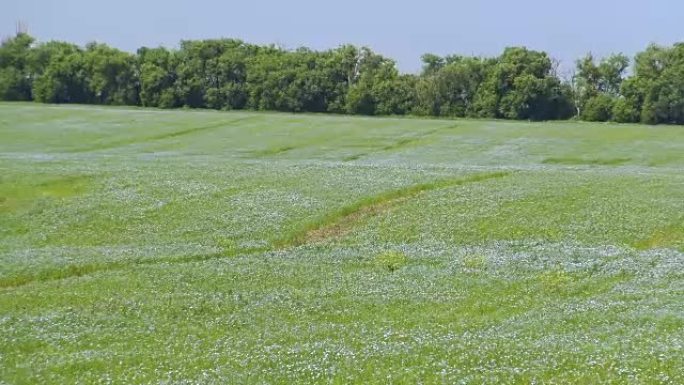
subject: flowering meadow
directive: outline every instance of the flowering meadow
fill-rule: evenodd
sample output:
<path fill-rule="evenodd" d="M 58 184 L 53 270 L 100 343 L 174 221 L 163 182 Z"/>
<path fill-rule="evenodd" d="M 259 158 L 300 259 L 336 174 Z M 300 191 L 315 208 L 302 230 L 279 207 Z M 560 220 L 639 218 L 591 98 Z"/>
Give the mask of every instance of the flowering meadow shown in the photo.
<path fill-rule="evenodd" d="M 331 115 L 183 110 L 0 103 L 0 384 L 523 384 L 684 384 L 684 131 L 683 127 L 574 122 L 530 122 L 351 117 Z"/>

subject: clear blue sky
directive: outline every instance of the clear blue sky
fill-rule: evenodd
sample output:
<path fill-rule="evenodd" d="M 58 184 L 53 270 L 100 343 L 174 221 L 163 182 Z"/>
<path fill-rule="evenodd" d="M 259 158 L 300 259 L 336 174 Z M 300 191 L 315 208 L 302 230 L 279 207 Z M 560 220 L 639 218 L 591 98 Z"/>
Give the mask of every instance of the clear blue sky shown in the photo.
<path fill-rule="evenodd" d="M 652 42 L 667 44 L 684 40 L 683 20 L 684 0 L 581 0 L 567 1 L 521 0 L 424 0 L 420 1 L 352 0 L 329 2 L 322 0 L 244 0 L 240 1 L 198 0 L 189 1 L 163 0 L 4 0 L 0 8 L 0 36 L 13 35 L 17 19 L 27 22 L 30 33 L 41 40 L 59 39 L 81 44 L 95 40 L 132 52 L 140 46 L 159 46 L 175 47 L 180 39 L 234 37 L 255 43 L 275 43 L 290 48 L 303 45 L 317 49 L 332 48 L 344 43 L 367 45 L 379 52 L 397 60 L 402 71 L 414 72 L 420 69 L 422 53 L 496 55 L 506 46 L 521 45 L 542 50 L 563 61 L 563 68 L 570 68 L 575 59 L 590 51 L 599 56 L 612 52 L 622 52 L 630 56 Z"/>

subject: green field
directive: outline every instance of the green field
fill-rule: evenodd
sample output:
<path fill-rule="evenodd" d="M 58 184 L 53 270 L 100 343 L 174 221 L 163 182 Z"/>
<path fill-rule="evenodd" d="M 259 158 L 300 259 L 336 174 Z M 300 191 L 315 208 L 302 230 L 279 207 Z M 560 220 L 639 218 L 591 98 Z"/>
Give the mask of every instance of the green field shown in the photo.
<path fill-rule="evenodd" d="M 542 123 L 464 120 L 428 120 L 243 112 L 179 111 L 0 103 L 0 384 L 238 384 L 347 383 L 420 384 L 684 384 L 684 128 L 566 122 Z"/>

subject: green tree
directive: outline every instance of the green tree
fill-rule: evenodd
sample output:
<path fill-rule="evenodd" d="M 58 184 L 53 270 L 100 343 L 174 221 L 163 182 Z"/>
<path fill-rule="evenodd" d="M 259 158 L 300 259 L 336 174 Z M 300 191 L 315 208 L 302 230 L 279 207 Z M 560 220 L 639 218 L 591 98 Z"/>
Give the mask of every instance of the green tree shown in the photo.
<path fill-rule="evenodd" d="M 89 74 L 88 79 L 89 87 L 96 103 L 103 104 L 126 105 L 135 105 L 139 104 L 140 85 L 135 56 L 102 44 L 91 43 L 87 45 L 83 57 L 86 68 Z"/>
<path fill-rule="evenodd" d="M 611 55 L 601 60 L 598 64 L 590 53 L 577 62 L 576 88 L 577 104 L 580 117 L 585 120 L 592 121 L 607 121 L 613 119 L 613 111 L 614 105 L 622 120 L 630 114 L 626 110 L 628 102 L 618 100 L 625 74 L 630 62 L 628 58 L 621 54 Z"/>
<path fill-rule="evenodd" d="M 40 53 L 36 55 L 37 61 L 47 60 L 46 65 L 36 77 L 33 83 L 33 93 L 35 100 L 47 103 L 93 103 L 95 99 L 90 87 L 90 75 L 83 50 L 73 44 L 58 42 L 50 42 L 38 48 Z"/>
<path fill-rule="evenodd" d="M 393 82 L 396 82 L 399 76 L 399 72 L 396 68 L 395 62 L 371 51 L 370 49 L 364 47 L 359 52 L 355 66 L 353 79 L 353 83 L 349 85 L 349 89 L 347 97 L 347 112 L 351 114 L 356 114 L 371 115 L 392 113 L 389 100 L 393 98 L 392 92 Z"/>
<path fill-rule="evenodd" d="M 600 94 L 587 100 L 584 104 L 582 112 L 582 119 L 588 121 L 596 121 L 603 122 L 611 120 L 616 99 L 606 94 Z"/>
<path fill-rule="evenodd" d="M 473 102 L 488 69 L 488 62 L 478 58 L 469 58 L 457 56 L 451 56 L 443 60 L 446 64 L 440 65 L 438 69 L 425 67 L 420 80 L 417 84 L 415 112 L 422 115 L 445 116 L 454 116 L 461 117 L 471 115 Z"/>
<path fill-rule="evenodd" d="M 553 71 L 553 63 L 546 53 L 527 49 L 523 47 L 513 47 L 505 49 L 504 53 L 492 63 L 489 67 L 474 99 L 472 115 L 481 117 L 496 118 L 545 120 L 564 118 L 568 118 L 568 106 L 572 105 L 560 81 Z"/>
<path fill-rule="evenodd" d="M 446 60 L 438 55 L 427 53 L 422 56 L 421 59 L 423 63 L 423 69 L 422 73 L 427 76 L 432 75 L 436 73 L 444 67 Z"/>
<path fill-rule="evenodd" d="M 204 100 L 210 108 L 236 109 L 241 109 L 245 107 L 247 100 L 246 80 L 247 74 L 246 52 L 237 45 L 234 49 L 228 50 L 222 54 L 219 58 L 217 66 L 217 75 L 220 81 L 216 88 L 212 88 L 208 90 Z"/>
<path fill-rule="evenodd" d="M 636 57 L 634 80 L 624 91 L 629 100 L 641 108 L 640 117 L 642 122 L 654 124 L 662 123 L 675 124 L 684 124 L 684 43 L 678 43 L 671 47 L 650 46 L 643 52 L 639 53 Z"/>
<path fill-rule="evenodd" d="M 0 46 L 0 100 L 31 100 L 31 86 L 32 80 L 30 70 L 30 55 L 31 49 L 34 39 L 27 34 L 19 33 L 15 37 L 4 40 Z"/>
<path fill-rule="evenodd" d="M 641 118 L 641 111 L 643 104 L 643 97 L 641 80 L 636 77 L 629 77 L 622 82 L 620 95 L 615 101 L 613 107 L 612 116 L 614 121 L 622 123 L 632 123 L 639 122 Z"/>
<path fill-rule="evenodd" d="M 167 108 L 178 107 L 180 103 L 175 91 L 175 83 L 177 78 L 176 71 L 176 59 L 174 53 L 162 47 L 158 48 L 148 48 L 144 47 L 139 49 L 137 53 L 140 75 L 140 101 L 143 106 Z"/>

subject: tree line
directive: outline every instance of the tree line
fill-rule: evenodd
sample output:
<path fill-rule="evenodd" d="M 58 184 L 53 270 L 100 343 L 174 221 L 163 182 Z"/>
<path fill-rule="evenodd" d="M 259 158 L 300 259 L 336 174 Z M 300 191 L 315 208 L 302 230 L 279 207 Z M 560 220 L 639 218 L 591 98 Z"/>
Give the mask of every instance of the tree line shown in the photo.
<path fill-rule="evenodd" d="M 38 43 L 28 34 L 18 34 L 0 44 L 0 100 L 117 105 L 136 105 L 163 108 L 188 107 L 233 110 L 243 109 L 300 112 L 324 112 L 371 115 L 404 115 L 541 120 L 577 118 L 590 121 L 603 121 L 684 124 L 684 43 L 666 47 L 651 45 L 632 60 L 620 54 L 597 60 L 590 55 L 578 60 L 573 75 L 565 79 L 558 74 L 558 65 L 547 53 L 520 47 L 506 48 L 498 57 L 483 57 L 423 55 L 423 70 L 418 74 L 400 74 L 394 61 L 367 48 L 347 45 L 324 51 L 315 51 L 305 48 L 286 50 L 272 45 L 260 46 L 233 39 L 186 40 L 176 49 L 142 47 L 134 55 L 103 44 L 91 43 L 83 47 L 60 41 Z"/>

